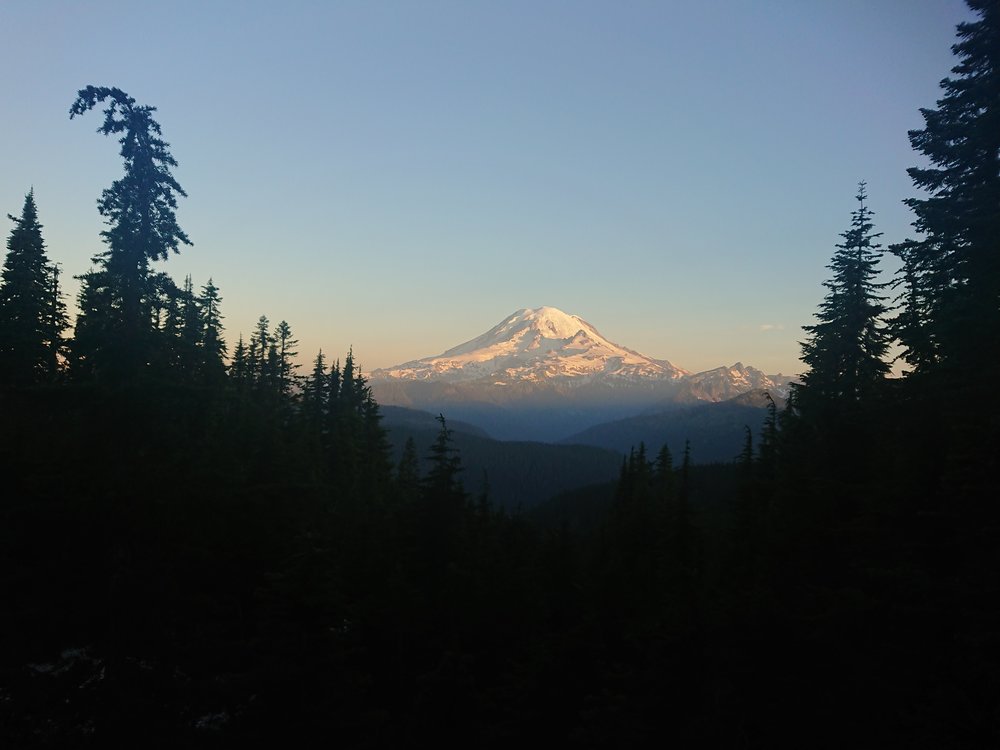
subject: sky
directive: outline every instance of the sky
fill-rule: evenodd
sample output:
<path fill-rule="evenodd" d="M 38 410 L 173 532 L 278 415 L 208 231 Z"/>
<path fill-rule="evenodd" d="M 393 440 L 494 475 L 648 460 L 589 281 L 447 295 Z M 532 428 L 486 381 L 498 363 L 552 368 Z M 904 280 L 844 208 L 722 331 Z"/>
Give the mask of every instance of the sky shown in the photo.
<path fill-rule="evenodd" d="M 0 129 L 0 213 L 19 214 L 25 193 L 33 186 L 50 258 L 62 264 L 65 277 L 86 272 L 101 246 L 97 197 L 122 172 L 117 143 L 97 133 L 101 112 L 67 118 L 77 91 L 86 85 L 115 86 L 152 107 L 179 166 L 172 172 L 187 193 L 176 214 L 194 244 L 161 265 L 179 282 L 189 273 L 198 287 L 211 277 L 221 291 L 229 345 L 262 315 L 290 322 L 304 364 L 319 351 L 341 358 L 351 345 L 364 372 L 439 353 L 484 332 L 518 308 L 549 305 L 583 317 L 614 342 L 694 371 L 742 361 L 771 373 L 800 373 L 799 343 L 822 298 L 826 267 L 855 206 L 856 183 L 866 179 L 876 227 L 886 245 L 913 235 L 903 199 L 916 195 L 905 168 L 922 163 L 908 145 L 907 130 L 922 126 L 919 107 L 933 107 L 952 65 L 955 24 L 972 17 L 961 0 L 606 0 L 231 2 L 173 0 L 169 3 L 0 1 L 0 74 L 4 95 Z"/>

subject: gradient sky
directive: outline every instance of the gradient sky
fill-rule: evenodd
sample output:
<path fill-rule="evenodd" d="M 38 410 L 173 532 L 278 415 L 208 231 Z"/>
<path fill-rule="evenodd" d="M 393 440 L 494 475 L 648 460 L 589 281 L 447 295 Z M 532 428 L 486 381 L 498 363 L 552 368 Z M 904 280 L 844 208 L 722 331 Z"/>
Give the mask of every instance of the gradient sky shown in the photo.
<path fill-rule="evenodd" d="M 617 1 L 389 2 L 58 2 L 6 0 L 0 4 L 0 73 L 5 97 L 0 125 L 0 213 L 19 213 L 25 192 L 33 185 L 50 255 L 68 275 L 85 272 L 100 243 L 96 197 L 122 172 L 116 142 L 97 134 L 100 112 L 69 121 L 68 110 L 77 90 L 88 84 L 120 87 L 142 104 L 153 105 L 179 166 L 173 173 L 187 192 L 177 217 L 195 244 L 164 264 L 179 283 L 188 272 L 199 286 L 211 275 L 222 291 L 229 344 L 261 314 L 291 323 L 305 361 L 320 347 L 337 357 L 351 345 L 365 371 L 436 353 L 480 334 L 518 308 L 551 305 L 582 316 L 617 343 L 695 371 L 741 360 L 770 372 L 800 372 L 798 341 L 822 297 L 827 262 L 850 219 L 858 180 L 867 179 L 876 224 L 887 244 L 911 234 L 903 199 L 915 194 L 904 169 L 918 163 L 905 132 L 922 124 L 918 107 L 932 107 L 953 63 L 954 25 L 970 16 L 960 0 Z"/>

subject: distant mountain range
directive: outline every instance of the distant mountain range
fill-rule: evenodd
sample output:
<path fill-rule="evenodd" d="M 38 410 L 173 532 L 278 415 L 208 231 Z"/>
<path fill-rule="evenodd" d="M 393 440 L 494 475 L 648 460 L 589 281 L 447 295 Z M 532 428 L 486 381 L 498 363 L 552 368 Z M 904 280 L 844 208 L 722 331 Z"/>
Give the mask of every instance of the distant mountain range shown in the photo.
<path fill-rule="evenodd" d="M 475 426 L 456 420 L 447 420 L 447 427 L 452 430 L 452 443 L 459 453 L 463 470 L 459 477 L 468 493 L 475 498 L 485 490 L 493 505 L 513 510 L 518 508 L 529 509 L 557 495 L 586 485 L 611 482 L 618 477 L 622 456 L 616 451 L 589 445 L 558 445 L 549 443 L 493 440 Z M 439 434 L 440 424 L 432 413 L 391 406 L 382 406 L 383 421 L 397 462 L 408 438 L 413 438 L 418 455 L 424 459 L 423 472 L 429 469 L 428 457 L 432 444 Z"/>
<path fill-rule="evenodd" d="M 648 452 L 654 454 L 664 444 L 669 446 L 676 460 L 680 459 L 686 443 L 690 443 L 692 459 L 695 463 L 726 462 L 734 460 L 742 449 L 745 436 L 745 427 L 750 427 L 755 441 L 758 439 L 766 414 L 768 404 L 764 390 L 751 390 L 725 401 L 676 404 L 667 410 L 653 411 L 619 420 L 597 424 L 564 439 L 561 443 L 594 446 L 624 453 L 644 442 Z M 783 407 L 784 399 L 775 397 L 776 406 Z"/>
<path fill-rule="evenodd" d="M 438 355 L 371 372 L 369 381 L 380 403 L 444 413 L 449 419 L 461 420 L 482 428 L 494 438 L 524 440 L 563 441 L 599 424 L 637 416 L 670 412 L 685 406 L 727 401 L 746 392 L 767 390 L 776 397 L 786 397 L 790 376 L 770 375 L 741 363 L 697 373 L 688 372 L 663 359 L 652 358 L 605 339 L 589 322 L 552 307 L 518 310 L 480 336 Z"/>

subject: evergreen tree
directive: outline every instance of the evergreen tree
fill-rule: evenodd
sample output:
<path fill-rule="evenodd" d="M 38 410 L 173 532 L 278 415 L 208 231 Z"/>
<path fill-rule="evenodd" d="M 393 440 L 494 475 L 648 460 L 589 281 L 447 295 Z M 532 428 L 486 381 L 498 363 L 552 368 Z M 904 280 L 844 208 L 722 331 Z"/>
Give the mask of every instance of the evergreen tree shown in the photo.
<path fill-rule="evenodd" d="M 51 264 L 49 268 L 49 282 L 46 297 L 46 311 L 43 321 L 44 337 L 48 344 L 48 354 L 47 371 L 50 379 L 55 379 L 62 370 L 66 355 L 67 343 L 62 334 L 68 327 L 68 315 L 59 280 L 61 272 L 58 264 Z"/>
<path fill-rule="evenodd" d="M 176 222 L 177 196 L 187 195 L 169 172 L 177 163 L 160 137 L 162 129 L 153 118 L 154 107 L 137 105 L 134 99 L 117 88 L 89 86 L 80 90 L 70 110 L 71 119 L 107 102 L 99 133 L 118 136 L 126 173 L 102 193 L 97 207 L 109 227 L 101 233 L 108 248 L 93 259 L 99 270 L 81 276 L 87 305 L 81 307 L 81 316 L 92 316 L 78 323 L 86 330 L 91 346 L 80 353 L 81 357 L 105 361 L 91 364 L 91 372 L 105 372 L 118 379 L 132 377 L 154 359 L 151 352 L 157 339 L 152 324 L 153 287 L 149 263 L 179 251 L 180 244 L 192 244 Z"/>
<path fill-rule="evenodd" d="M 327 405 L 329 387 L 330 383 L 322 350 L 320 350 L 314 360 L 312 373 L 306 382 L 303 389 L 303 411 L 307 419 L 314 428 L 318 428 L 322 421 Z"/>
<path fill-rule="evenodd" d="M 268 379 L 268 353 L 271 346 L 271 338 L 269 328 L 269 320 L 265 315 L 261 315 L 251 335 L 246 356 L 249 378 L 252 383 L 259 387 L 265 384 Z"/>
<path fill-rule="evenodd" d="M 152 293 L 150 297 L 151 309 L 150 309 L 152 329 L 158 336 L 159 341 L 156 347 L 156 356 L 152 359 L 160 375 L 170 371 L 175 374 L 182 369 L 189 359 L 184 352 L 183 330 L 184 328 L 182 292 L 166 273 L 155 273 L 150 275 L 150 286 Z"/>
<path fill-rule="evenodd" d="M 773 482 L 775 475 L 778 458 L 779 446 L 779 421 L 776 403 L 770 393 L 765 391 L 764 395 L 767 402 L 767 416 L 762 427 L 757 459 L 758 475 L 761 480 L 767 484 Z M 745 459 L 747 449 L 750 449 L 752 456 L 752 444 L 748 443 L 741 457 L 741 465 Z"/>
<path fill-rule="evenodd" d="M 248 350 L 244 343 L 242 334 L 239 335 L 229 370 L 229 374 L 233 381 L 239 386 L 245 386 L 251 381 L 252 373 L 248 359 Z"/>
<path fill-rule="evenodd" d="M 202 288 L 198 300 L 198 307 L 201 313 L 200 324 L 200 337 L 202 348 L 202 364 L 205 376 L 211 381 L 218 380 L 224 372 L 224 362 L 227 352 L 227 347 L 223 336 L 224 328 L 222 324 L 221 305 L 222 300 L 219 291 L 210 277 L 208 281 Z"/>
<path fill-rule="evenodd" d="M 62 345 L 62 333 L 66 327 L 65 309 L 59 294 L 57 269 L 48 263 L 32 189 L 26 196 L 20 217 L 8 216 L 16 224 L 7 241 L 7 254 L 0 278 L 0 382 L 10 385 L 29 385 L 52 379 L 58 366 L 58 358 Z"/>
<path fill-rule="evenodd" d="M 915 186 L 931 194 L 926 198 L 912 198 L 905 201 L 917 216 L 913 226 L 923 237 L 918 241 L 908 241 L 892 248 L 903 260 L 904 284 L 903 315 L 899 322 L 907 362 L 918 372 L 943 369 L 962 380 L 975 371 L 995 371 L 1000 355 L 994 343 L 1000 336 L 1000 251 L 996 242 L 1000 234 L 1000 171 L 997 167 L 1000 136 L 1000 5 L 994 0 L 966 0 L 979 20 L 957 25 L 958 43 L 951 48 L 960 60 L 940 85 L 944 92 L 935 109 L 921 109 L 925 127 L 909 132 L 910 145 L 930 161 L 931 166 L 910 168 L 908 172 Z"/>
<path fill-rule="evenodd" d="M 200 358 L 199 351 L 203 343 L 202 338 L 202 317 L 198 300 L 194 292 L 194 287 L 190 274 L 185 279 L 179 296 L 180 310 L 180 326 L 179 337 L 184 358 L 184 367 L 189 373 L 197 369 L 198 359 Z"/>
<path fill-rule="evenodd" d="M 675 479 L 672 455 L 666 442 L 659 452 L 656 461 L 655 475 L 657 491 L 657 494 L 661 500 L 668 503 L 672 503 L 675 498 Z"/>
<path fill-rule="evenodd" d="M 452 443 L 452 430 L 448 428 L 444 416 L 440 415 L 436 418 L 441 427 L 428 455 L 429 468 L 424 480 L 425 494 L 438 502 L 464 502 L 465 494 L 459 476 L 462 470 L 461 461 Z"/>
<path fill-rule="evenodd" d="M 293 363 L 293 359 L 298 353 L 294 348 L 299 342 L 292 337 L 292 332 L 288 323 L 282 320 L 278 325 L 272 335 L 276 358 L 274 367 L 277 391 L 285 398 L 291 396 L 294 379 L 294 372 L 299 366 Z"/>
<path fill-rule="evenodd" d="M 882 382 L 889 369 L 886 359 L 890 338 L 882 321 L 886 308 L 880 290 L 886 286 L 875 281 L 878 274 L 879 245 L 873 241 L 881 234 L 873 233 L 872 212 L 865 204 L 866 196 L 865 183 L 861 182 L 857 196 L 859 206 L 852 214 L 851 227 L 841 235 L 845 240 L 837 249 L 828 267 L 834 276 L 823 284 L 829 290 L 816 315 L 818 323 L 803 328 L 810 334 L 802 346 L 802 359 L 809 369 L 802 377 L 800 406 L 809 410 L 837 408 L 841 409 L 872 394 Z"/>

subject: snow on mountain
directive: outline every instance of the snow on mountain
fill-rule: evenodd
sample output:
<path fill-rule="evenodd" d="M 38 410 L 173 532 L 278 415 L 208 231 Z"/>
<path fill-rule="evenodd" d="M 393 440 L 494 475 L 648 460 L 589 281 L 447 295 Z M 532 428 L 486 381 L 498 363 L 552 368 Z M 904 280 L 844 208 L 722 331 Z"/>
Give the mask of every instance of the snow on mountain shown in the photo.
<path fill-rule="evenodd" d="M 666 361 L 653 359 L 609 341 L 583 319 L 552 307 L 519 310 L 482 335 L 433 357 L 424 358 L 372 372 L 372 379 L 393 379 L 407 381 L 432 381 L 457 383 L 475 381 L 501 386 L 516 383 L 563 383 L 676 381 L 691 374 Z"/>
<path fill-rule="evenodd" d="M 760 370 L 738 362 L 729 367 L 721 367 L 693 374 L 685 378 L 673 400 L 683 402 L 706 401 L 714 402 L 726 401 L 749 391 L 769 391 L 776 397 L 787 398 L 789 377 L 783 376 L 769 376 Z"/>

